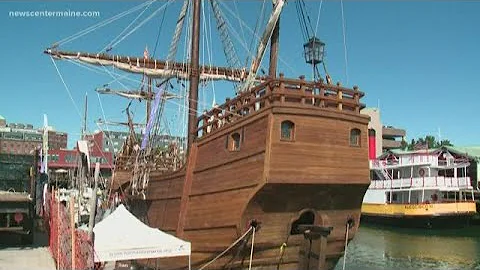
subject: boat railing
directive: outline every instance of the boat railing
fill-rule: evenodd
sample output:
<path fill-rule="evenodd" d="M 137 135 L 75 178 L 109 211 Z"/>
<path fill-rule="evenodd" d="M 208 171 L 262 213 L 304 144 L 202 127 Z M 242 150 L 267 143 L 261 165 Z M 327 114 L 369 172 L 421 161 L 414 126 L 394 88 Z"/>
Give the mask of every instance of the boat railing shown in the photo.
<path fill-rule="evenodd" d="M 397 189 L 420 188 L 472 188 L 472 185 L 470 177 L 454 177 L 434 176 L 429 177 L 418 177 L 397 179 L 383 180 L 372 180 L 369 189 Z"/>
<path fill-rule="evenodd" d="M 420 157 L 414 159 L 410 159 L 388 160 L 383 160 L 379 159 L 373 160 L 370 161 L 370 168 L 373 169 L 377 169 L 379 170 L 384 169 L 390 166 L 394 167 L 403 166 L 437 166 L 436 161 L 433 157 L 428 158 L 426 157 L 420 156 Z"/>
<path fill-rule="evenodd" d="M 247 92 L 242 93 L 232 99 L 228 99 L 221 105 L 217 105 L 208 111 L 204 111 L 198 119 L 197 137 L 202 137 L 216 130 L 229 125 L 248 115 L 272 106 L 280 105 L 297 107 L 329 109 L 335 111 L 346 111 L 359 114 L 361 109 L 366 106 L 359 101 L 364 94 L 355 86 L 351 89 L 343 87 L 338 82 L 336 85 L 330 84 L 326 84 L 322 81 L 316 82 L 306 81 L 304 75 L 297 79 L 285 79 L 282 73 L 279 78 L 265 80 Z"/>

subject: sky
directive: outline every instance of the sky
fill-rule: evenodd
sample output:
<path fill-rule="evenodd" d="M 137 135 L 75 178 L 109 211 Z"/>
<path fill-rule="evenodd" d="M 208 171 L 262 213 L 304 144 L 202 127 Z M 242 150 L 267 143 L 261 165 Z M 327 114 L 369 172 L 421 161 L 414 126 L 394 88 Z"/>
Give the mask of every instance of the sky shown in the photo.
<path fill-rule="evenodd" d="M 480 1 L 358 1 L 343 1 L 343 21 L 341 1 L 306 1 L 309 15 L 317 36 L 326 43 L 326 61 L 328 72 L 334 80 L 348 86 L 358 85 L 365 95 L 362 101 L 369 107 L 380 107 L 382 124 L 407 129 L 407 140 L 431 134 L 449 140 L 456 145 L 480 145 L 480 127 L 478 117 L 480 93 L 476 88 L 480 85 Z M 108 68 L 93 70 L 64 61 L 54 61 L 43 53 L 44 49 L 61 40 L 141 4 L 140 1 L 71 2 L 53 1 L 0 1 L 0 50 L 2 65 L 0 76 L 0 113 L 8 122 L 30 123 L 37 127 L 43 125 L 43 114 L 47 115 L 50 124 L 60 131 L 69 132 L 69 146 L 78 138 L 81 128 L 85 95 L 88 94 L 88 130 L 92 131 L 107 127 L 97 125 L 94 120 L 105 117 L 108 121 L 124 121 L 128 101 L 117 97 L 98 96 L 94 90 L 109 82 L 112 88 L 138 88 L 142 77 L 129 75 L 117 82 L 111 74 L 125 74 Z M 166 58 L 182 0 L 169 4 L 165 1 L 156 1 L 140 16 L 141 9 L 72 41 L 60 44 L 59 49 L 99 53 L 125 29 L 121 40 L 111 53 L 142 57 L 145 47 L 160 60 Z M 311 79 L 311 68 L 305 63 L 302 53 L 304 40 L 301 35 L 294 1 L 288 1 L 281 18 L 279 71 L 294 77 L 304 74 Z M 260 15 L 263 1 L 236 1 L 230 0 L 220 5 L 234 31 L 231 35 L 242 63 L 246 61 L 245 47 L 251 48 L 253 34 L 236 18 L 235 13 L 253 30 Z M 208 30 L 201 41 L 201 58 L 204 63 L 226 64 L 217 32 Z M 203 87 L 200 94 L 201 109 L 209 107 L 214 101 L 220 103 L 233 93 L 232 86 L 220 83 Z M 13 17 L 11 11 L 100 11 L 99 17 Z M 165 109 L 172 117 L 168 125 L 172 127 L 181 122 L 181 114 L 173 103 Z M 215 29 L 213 16 L 206 7 L 201 29 Z M 131 108 L 137 121 L 144 120 L 143 103 L 133 102 Z M 152 19 L 123 39 L 132 27 L 126 27 L 133 22 L 133 26 L 151 15 Z M 176 60 L 184 59 L 185 43 L 182 35 Z M 268 53 L 261 65 L 268 71 Z M 266 1 L 266 13 L 271 10 L 270 1 Z M 182 87 L 180 83 L 173 86 L 177 89 Z M 166 6 L 165 17 L 163 10 L 158 9 Z"/>

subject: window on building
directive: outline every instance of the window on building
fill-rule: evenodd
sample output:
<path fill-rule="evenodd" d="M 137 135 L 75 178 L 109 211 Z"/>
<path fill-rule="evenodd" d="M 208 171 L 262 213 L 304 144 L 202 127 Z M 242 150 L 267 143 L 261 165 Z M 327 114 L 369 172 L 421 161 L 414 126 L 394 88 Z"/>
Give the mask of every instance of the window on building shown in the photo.
<path fill-rule="evenodd" d="M 350 146 L 360 146 L 361 132 L 359 129 L 355 128 L 350 130 Z"/>
<path fill-rule="evenodd" d="M 281 140 L 286 140 L 291 141 L 294 139 L 294 135 L 295 125 L 293 122 L 286 120 L 281 123 Z"/>
<path fill-rule="evenodd" d="M 240 149 L 241 136 L 240 133 L 236 132 L 232 134 L 231 134 L 229 138 L 228 145 L 229 152 L 230 151 L 239 151 Z"/>

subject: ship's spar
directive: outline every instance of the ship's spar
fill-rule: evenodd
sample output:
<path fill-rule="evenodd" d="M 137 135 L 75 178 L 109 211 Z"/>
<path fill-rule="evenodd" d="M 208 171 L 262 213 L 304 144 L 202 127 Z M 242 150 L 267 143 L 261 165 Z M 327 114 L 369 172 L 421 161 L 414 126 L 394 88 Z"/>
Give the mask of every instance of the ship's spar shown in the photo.
<path fill-rule="evenodd" d="M 146 75 L 150 81 L 152 78 L 168 80 L 174 78 L 190 81 L 189 95 L 188 146 L 193 142 L 194 138 L 191 134 L 196 133 L 198 93 L 199 82 L 209 80 L 222 80 L 242 83 L 241 89 L 245 91 L 255 83 L 265 79 L 256 76 L 268 42 L 271 36 L 270 62 L 269 77 L 275 77 L 278 48 L 278 42 L 279 32 L 278 21 L 285 2 L 284 0 L 274 0 L 274 7 L 251 64 L 250 71 L 243 68 L 199 65 L 199 56 L 200 22 L 201 0 L 193 0 L 192 40 L 191 47 L 191 60 L 189 64 L 172 61 L 174 52 L 169 52 L 168 60 L 162 60 L 142 57 L 124 56 L 102 53 L 95 54 L 83 52 L 60 51 L 54 46 L 43 51 L 56 59 L 77 60 L 89 64 L 101 66 L 112 66 L 127 72 Z M 117 95 L 129 98 L 146 98 L 148 102 L 154 94 L 150 93 L 139 94 L 121 92 Z M 224 20 L 218 9 L 218 5 L 215 0 L 210 0 L 212 6 L 216 12 L 217 20 Z M 185 4 L 179 18 L 179 22 L 183 23 Z M 178 26 L 172 45 L 178 41 Z M 147 118 L 150 111 L 147 107 Z M 223 24 L 219 23 L 219 30 Z M 100 91 L 105 93 L 108 91 Z"/>

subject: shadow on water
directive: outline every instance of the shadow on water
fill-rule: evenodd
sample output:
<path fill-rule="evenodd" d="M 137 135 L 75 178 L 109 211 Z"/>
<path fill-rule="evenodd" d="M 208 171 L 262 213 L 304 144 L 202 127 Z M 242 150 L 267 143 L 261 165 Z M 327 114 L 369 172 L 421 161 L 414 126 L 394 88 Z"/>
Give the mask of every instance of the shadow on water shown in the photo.
<path fill-rule="evenodd" d="M 408 270 L 419 269 L 476 269 L 480 270 L 480 226 L 473 226 L 461 229 L 437 230 L 408 229 L 380 227 L 362 224 L 356 237 L 348 246 L 345 269 L 352 269 L 357 270 L 404 269 Z M 336 270 L 342 269 L 343 265 L 343 257 L 337 265 Z"/>

